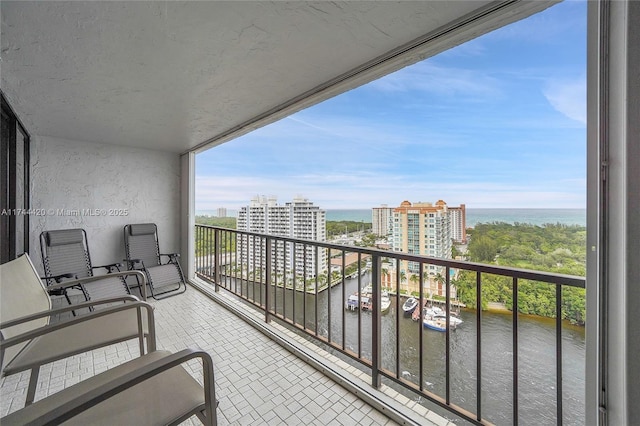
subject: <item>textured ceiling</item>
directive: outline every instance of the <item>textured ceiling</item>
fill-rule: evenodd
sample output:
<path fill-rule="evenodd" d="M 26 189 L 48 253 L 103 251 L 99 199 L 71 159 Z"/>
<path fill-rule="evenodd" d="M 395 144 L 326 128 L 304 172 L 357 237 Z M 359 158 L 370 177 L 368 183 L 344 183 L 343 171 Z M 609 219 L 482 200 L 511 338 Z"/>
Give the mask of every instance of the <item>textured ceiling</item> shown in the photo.
<path fill-rule="evenodd" d="M 93 142 L 118 144 L 182 152 L 218 137 L 344 74 L 489 3 L 474 1 L 346 2 L 224 2 L 82 1 L 60 2 L 34 1 L 1 1 L 2 27 L 2 89 L 31 134 Z"/>

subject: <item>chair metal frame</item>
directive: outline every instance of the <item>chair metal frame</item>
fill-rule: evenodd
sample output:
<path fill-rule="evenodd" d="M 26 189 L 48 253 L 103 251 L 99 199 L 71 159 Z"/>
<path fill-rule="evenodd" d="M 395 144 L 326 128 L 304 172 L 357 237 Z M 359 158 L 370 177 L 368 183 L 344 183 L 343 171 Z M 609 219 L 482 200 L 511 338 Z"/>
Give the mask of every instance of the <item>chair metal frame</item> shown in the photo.
<path fill-rule="evenodd" d="M 25 404 L 33 403 L 40 366 L 97 348 L 137 338 L 139 342 L 140 356 L 145 353 L 144 339 L 147 339 L 147 352 L 156 350 L 155 325 L 152 306 L 132 295 L 118 297 L 91 301 L 78 304 L 36 312 L 31 312 L 21 317 L 8 319 L 0 323 L 0 367 L 3 376 L 31 370 Z M 38 347 L 38 337 L 51 333 L 63 333 L 73 331 L 73 327 L 87 326 L 86 322 L 92 321 L 96 324 L 108 323 L 110 316 L 121 315 L 124 311 L 136 309 L 136 333 L 111 334 L 107 340 L 86 342 L 78 336 L 71 340 L 60 350 L 54 351 L 47 347 Z M 27 254 L 23 254 L 30 265 L 33 272 L 32 279 L 42 286 L 43 296 L 47 297 L 45 291 L 49 289 L 57 289 L 74 286 L 101 279 L 102 277 L 89 277 L 57 284 L 45 288 Z M 55 323 L 49 323 L 50 318 L 77 309 L 109 304 L 110 306 L 82 315 Z M 26 344 L 39 355 L 35 361 L 21 362 L 20 358 L 25 355 Z M 21 344 L 25 346 L 4 365 L 6 349 Z M 140 280 L 146 280 L 146 276 L 137 270 L 113 273 L 117 275 L 125 275 L 136 274 Z M 23 330 L 18 334 L 9 331 L 13 327 Z M 33 321 L 40 320 L 41 326 Z M 142 294 L 146 301 L 146 291 Z M 97 332 L 92 338 L 98 336 Z M 3 276 L 3 281 L 8 278 Z"/>
<path fill-rule="evenodd" d="M 156 337 L 153 307 L 131 295 L 124 297 L 90 301 L 74 306 L 30 312 L 51 304 L 45 285 L 40 279 L 28 255 L 24 254 L 20 258 L 0 266 L 5 319 L 0 325 L 0 364 L 3 376 L 32 368 L 28 387 L 26 405 L 0 419 L 1 424 L 85 424 L 105 420 L 105 412 L 116 413 L 123 424 L 152 424 L 163 423 L 176 425 L 195 415 L 207 426 L 217 426 L 217 418 L 213 361 L 209 354 L 201 350 L 187 349 L 174 353 L 156 350 Z M 50 395 L 33 403 L 39 366 L 77 354 L 137 337 L 140 343 L 140 356 Z M 48 323 L 48 318 L 59 313 L 94 304 L 115 302 L 126 302 L 53 324 Z M 115 316 L 135 308 L 137 335 L 116 336 L 119 328 L 113 329 Z M 184 363 L 195 359 L 202 360 L 203 386 L 184 368 L 178 368 Z M 100 277 L 88 277 L 81 279 L 52 285 L 53 290 L 100 279 Z M 141 280 L 143 293 L 146 298 L 146 277 L 142 271 L 115 272 L 120 275 L 134 274 Z M 53 351 L 45 344 L 66 335 L 67 339 Z M 16 346 L 8 361 L 4 365 L 6 350 Z M 110 339 L 102 341 L 96 339 L 101 329 Z M 157 409 L 140 409 L 155 400 Z M 28 300 L 21 300 L 18 293 L 22 287 Z M 17 360 L 17 365 L 11 370 L 12 363 Z M 83 328 L 79 336 L 73 333 Z M 27 359 L 19 362 L 26 352 Z M 144 343 L 145 336 L 147 341 L 147 354 Z M 23 313 L 27 315 L 10 318 Z M 180 401 L 177 409 L 173 405 Z"/>
<path fill-rule="evenodd" d="M 182 364 L 194 359 L 202 360 L 203 382 L 202 389 L 203 395 L 202 402 L 192 405 L 189 410 L 179 412 L 166 424 L 177 425 L 196 415 L 205 426 L 217 426 L 217 405 L 213 361 L 210 355 L 202 350 L 185 349 L 178 352 L 156 351 L 127 362 L 76 384 L 12 413 L 0 419 L 3 424 L 85 424 L 92 421 L 84 418 L 75 419 L 76 416 L 86 414 L 94 421 L 103 419 L 99 413 L 106 411 L 113 413 L 125 413 L 127 418 L 121 420 L 129 424 L 156 424 L 161 420 L 153 418 L 158 414 L 152 410 L 130 409 L 136 402 L 130 400 L 141 394 L 149 398 L 168 400 L 181 397 L 179 390 L 172 387 L 160 387 L 152 380 L 164 374 L 170 374 L 181 379 L 196 382 L 184 368 L 176 369 Z M 99 405 L 103 406 L 94 414 L 90 412 Z M 118 401 L 113 396 L 122 396 Z"/>
<path fill-rule="evenodd" d="M 119 275 L 113 275 L 113 271 L 120 272 L 121 263 L 114 263 L 106 265 L 94 266 L 92 264 L 87 235 L 86 230 L 79 228 L 73 229 L 53 230 L 43 231 L 40 235 L 40 246 L 43 265 L 45 272 L 45 277 L 40 277 L 46 282 L 50 295 L 63 295 L 69 304 L 72 304 L 67 291 L 70 288 L 75 288 L 81 291 L 86 301 L 92 300 L 90 292 L 85 284 L 87 280 L 73 287 L 65 286 L 54 288 L 54 284 L 64 283 L 66 279 L 77 279 L 94 276 L 94 270 L 101 269 L 106 269 L 107 274 L 102 276 L 102 278 L 113 278 Z M 86 269 L 80 270 L 69 270 L 63 266 L 51 264 L 52 251 L 51 234 L 62 233 L 77 232 L 82 236 L 81 241 L 74 243 L 82 246 L 82 256 L 84 257 L 80 263 L 86 266 Z M 119 281 L 123 286 L 127 294 L 131 294 L 131 290 L 126 280 L 126 275 L 120 275 Z M 75 317 L 75 311 L 72 312 Z"/>
<path fill-rule="evenodd" d="M 180 256 L 179 253 L 160 253 L 157 225 L 153 223 L 147 223 L 145 224 L 128 224 L 124 226 L 124 239 L 126 259 L 124 259 L 129 270 L 140 270 L 145 272 L 151 293 L 151 297 L 158 300 L 180 294 L 185 292 L 187 287 L 185 278 L 182 269 L 178 260 Z M 153 235 L 155 251 L 153 255 L 156 263 L 152 265 L 145 264 L 143 259 L 136 257 L 135 253 L 132 254 L 130 239 L 135 236 L 132 232 L 133 227 L 144 226 L 154 230 L 141 235 Z M 154 285 L 153 275 L 149 271 L 157 267 L 165 267 L 172 264 L 176 269 L 176 275 L 179 280 L 177 283 L 177 288 L 163 291 L 159 291 Z M 166 263 L 162 263 L 162 256 L 168 259 Z"/>

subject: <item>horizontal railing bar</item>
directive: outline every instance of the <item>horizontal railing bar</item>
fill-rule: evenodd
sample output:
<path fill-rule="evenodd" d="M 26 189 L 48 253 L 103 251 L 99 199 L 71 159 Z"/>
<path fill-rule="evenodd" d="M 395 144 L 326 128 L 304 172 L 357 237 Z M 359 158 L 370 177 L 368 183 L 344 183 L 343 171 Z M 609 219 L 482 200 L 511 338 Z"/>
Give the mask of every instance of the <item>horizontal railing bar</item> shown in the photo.
<path fill-rule="evenodd" d="M 489 265 L 480 263 L 438 258 L 421 255 L 396 252 L 379 249 L 335 244 L 310 240 L 279 236 L 270 236 L 271 238 L 282 241 L 292 242 L 341 251 L 346 250 L 352 252 L 397 259 L 411 262 L 424 263 L 432 265 L 479 272 L 528 280 L 581 288 L 585 288 L 585 277 L 516 268 L 510 267 Z M 260 236 L 264 237 L 264 234 L 236 230 L 225 228 L 214 227 L 209 225 L 195 225 L 198 226 L 235 232 L 244 235 Z"/>

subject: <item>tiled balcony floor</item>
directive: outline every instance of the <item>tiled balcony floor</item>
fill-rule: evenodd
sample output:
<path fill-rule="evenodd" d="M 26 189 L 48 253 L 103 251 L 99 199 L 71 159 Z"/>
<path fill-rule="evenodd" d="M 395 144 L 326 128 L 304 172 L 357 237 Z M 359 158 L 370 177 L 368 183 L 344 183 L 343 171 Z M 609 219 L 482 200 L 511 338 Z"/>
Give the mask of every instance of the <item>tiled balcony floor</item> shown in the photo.
<path fill-rule="evenodd" d="M 184 294 L 159 301 L 149 300 L 155 307 L 158 348 L 176 351 L 189 347 L 199 347 L 210 353 L 214 360 L 216 379 L 216 396 L 219 401 L 218 424 L 227 425 L 389 425 L 398 424 L 365 402 L 234 314 L 195 289 L 191 288 Z M 37 400 L 139 355 L 136 341 L 132 341 L 104 348 L 49 364 L 41 369 L 36 396 Z M 23 407 L 29 373 L 24 372 L 0 379 L 0 416 Z M 408 410 L 409 423 L 447 425 L 447 421 L 405 398 L 403 404 L 415 410 Z M 196 377 L 201 377 L 196 364 L 188 366 Z M 267 326 L 275 329 L 279 327 L 273 322 Z M 199 424 L 195 416 L 192 423 Z"/>

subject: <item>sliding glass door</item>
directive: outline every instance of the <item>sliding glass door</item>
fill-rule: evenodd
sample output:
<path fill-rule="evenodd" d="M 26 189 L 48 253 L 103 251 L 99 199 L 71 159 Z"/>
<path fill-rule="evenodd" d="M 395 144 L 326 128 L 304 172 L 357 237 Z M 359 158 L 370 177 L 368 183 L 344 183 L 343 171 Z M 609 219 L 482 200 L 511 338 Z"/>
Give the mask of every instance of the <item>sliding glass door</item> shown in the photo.
<path fill-rule="evenodd" d="M 29 150 L 30 138 L 3 95 L 1 101 L 2 105 L 1 120 L 0 182 L 0 263 L 4 263 L 15 258 L 25 252 L 29 251 L 29 210 L 30 206 L 29 185 Z"/>

